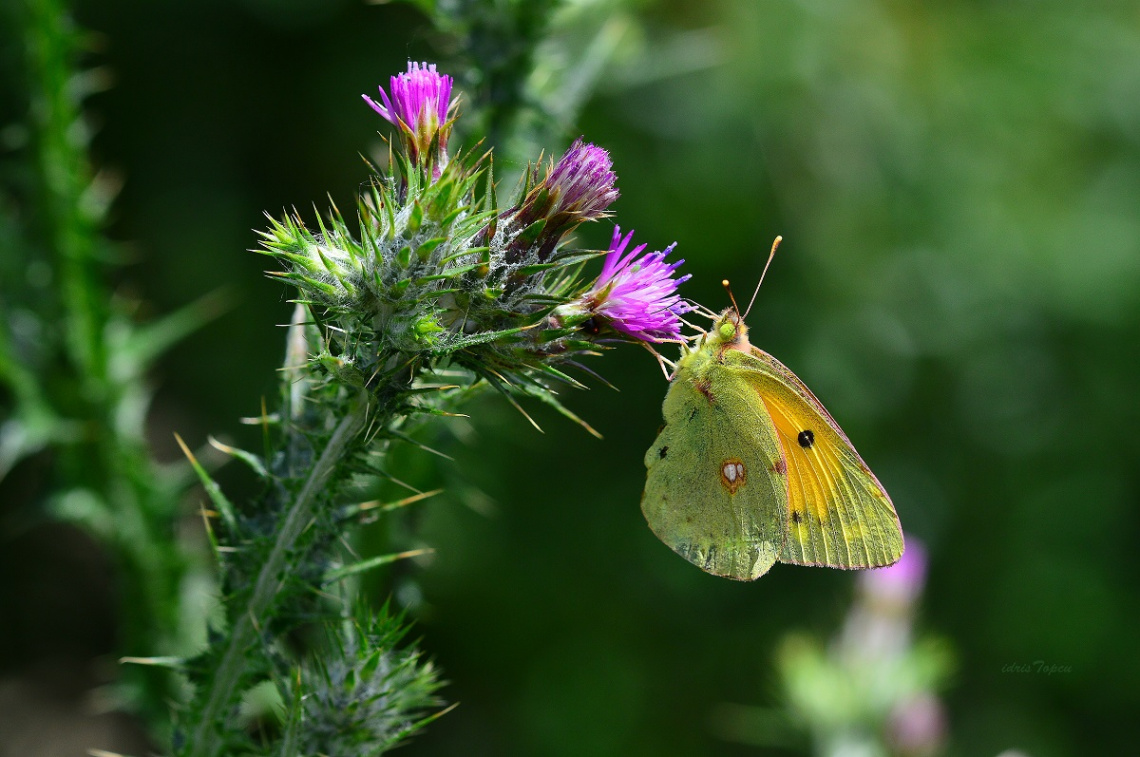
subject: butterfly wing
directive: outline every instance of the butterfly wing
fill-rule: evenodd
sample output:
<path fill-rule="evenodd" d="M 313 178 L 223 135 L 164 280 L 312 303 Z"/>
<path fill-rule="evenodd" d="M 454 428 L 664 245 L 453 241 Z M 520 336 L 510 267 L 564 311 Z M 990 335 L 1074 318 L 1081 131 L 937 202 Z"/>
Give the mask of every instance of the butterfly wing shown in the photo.
<path fill-rule="evenodd" d="M 754 347 L 750 353 L 739 352 L 728 362 L 760 395 L 781 446 L 786 467 L 787 505 L 783 517 L 787 531 L 778 560 L 789 563 L 844 568 L 878 567 L 893 564 L 901 557 L 904 546 L 899 519 L 887 494 L 833 418 L 802 381 L 772 356 Z"/>
<path fill-rule="evenodd" d="M 753 580 L 766 573 L 780 555 L 785 536 L 788 498 L 785 477 L 773 473 L 783 458 L 776 430 L 763 404 L 755 400 L 755 390 L 744 375 L 722 370 L 699 371 L 682 368 L 673 380 L 664 403 L 665 425 L 644 458 L 648 473 L 641 508 L 653 532 L 673 550 L 707 572 L 738 580 Z"/>

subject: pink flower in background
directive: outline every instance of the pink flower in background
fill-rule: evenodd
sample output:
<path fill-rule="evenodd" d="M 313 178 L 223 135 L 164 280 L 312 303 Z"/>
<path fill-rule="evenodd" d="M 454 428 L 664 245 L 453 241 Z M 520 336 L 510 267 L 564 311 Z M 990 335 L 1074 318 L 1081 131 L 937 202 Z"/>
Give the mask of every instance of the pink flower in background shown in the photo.
<path fill-rule="evenodd" d="M 908 606 L 916 603 L 924 588 L 927 565 L 927 559 L 924 545 L 916 538 L 907 535 L 905 539 L 905 550 L 899 561 L 893 565 L 885 568 L 866 571 L 859 576 L 860 586 L 863 592 L 873 601 L 880 601 L 892 604 Z"/>
<path fill-rule="evenodd" d="M 945 743 L 948 729 L 947 718 L 944 705 L 931 691 L 921 691 L 896 703 L 889 713 L 886 725 L 886 738 L 896 754 L 917 756 L 938 754 Z"/>

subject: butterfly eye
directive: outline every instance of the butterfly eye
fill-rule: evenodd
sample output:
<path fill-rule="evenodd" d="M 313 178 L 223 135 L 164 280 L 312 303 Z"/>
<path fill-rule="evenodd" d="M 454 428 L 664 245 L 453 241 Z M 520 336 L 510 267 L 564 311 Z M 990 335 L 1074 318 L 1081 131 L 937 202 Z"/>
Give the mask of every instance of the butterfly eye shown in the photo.
<path fill-rule="evenodd" d="M 735 325 L 730 322 L 726 321 L 720 325 L 719 330 L 722 339 L 729 340 L 733 339 L 736 335 L 737 330 Z"/>

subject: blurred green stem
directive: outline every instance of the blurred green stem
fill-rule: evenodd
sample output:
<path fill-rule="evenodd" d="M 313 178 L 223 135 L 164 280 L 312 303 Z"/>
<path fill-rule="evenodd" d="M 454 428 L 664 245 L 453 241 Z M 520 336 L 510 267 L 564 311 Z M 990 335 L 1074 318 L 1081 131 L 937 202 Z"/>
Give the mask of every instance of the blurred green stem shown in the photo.
<path fill-rule="evenodd" d="M 486 77 L 487 109 L 486 135 L 489 146 L 493 148 L 506 145 L 513 133 L 521 112 L 527 105 L 525 94 L 527 79 L 532 71 L 536 48 L 543 39 L 552 14 L 559 4 L 559 0 L 535 0 L 508 4 L 513 12 L 505 10 L 497 14 L 488 13 L 474 14 L 474 22 L 470 37 L 474 69 L 483 72 Z"/>
<path fill-rule="evenodd" d="M 473 107 L 482 120 L 481 130 L 485 146 L 493 148 L 502 159 L 523 160 L 524 154 L 511 154 L 511 143 L 517 136 L 517 126 L 524 112 L 537 104 L 528 100 L 527 81 L 533 70 L 536 49 L 545 38 L 553 15 L 564 0 L 461 0 L 445 10 L 432 0 L 416 0 L 438 28 L 457 37 L 470 62 L 469 70 L 476 73 L 468 77 L 468 83 L 473 84 L 476 101 Z"/>
<path fill-rule="evenodd" d="M 75 83 L 72 67 L 77 33 L 69 24 L 70 16 L 59 0 L 29 0 L 28 44 L 31 70 L 39 80 L 33 105 L 33 114 L 39 133 L 39 158 L 45 193 L 44 202 L 52 245 L 57 256 L 62 306 L 65 313 L 67 350 L 75 368 L 85 380 L 83 388 L 86 398 L 97 401 L 104 396 L 107 373 L 107 358 L 103 330 L 106 318 L 103 297 L 92 271 L 96 229 L 92 220 L 82 207 L 83 195 L 88 181 L 86 159 L 78 145 L 82 140 L 75 130 L 81 127 L 78 99 L 72 89 Z"/>
<path fill-rule="evenodd" d="M 127 324 L 113 324 L 109 293 L 101 281 L 98 262 L 100 214 L 86 201 L 93 182 L 85 149 L 87 140 L 80 109 L 82 98 L 75 66 L 81 39 L 62 0 L 26 0 L 24 26 L 41 188 L 42 230 L 52 252 L 62 319 L 49 312 L 37 313 L 44 322 L 61 321 L 64 363 L 70 366 L 42 390 L 15 365 L 4 371 L 20 402 L 23 417 L 34 411 L 47 418 L 48 436 L 59 441 L 58 468 L 49 496 L 58 516 L 72 520 L 109 545 L 117 559 L 120 588 L 119 651 L 138 657 L 169 651 L 178 626 L 179 592 L 184 563 L 173 533 L 177 488 L 163 485 L 148 453 L 142 422 L 146 412 L 135 412 L 148 394 L 141 384 L 145 365 L 127 360 L 112 370 L 109 347 L 110 325 L 121 325 L 124 334 L 134 333 Z M 134 666 L 123 672 L 133 704 L 155 725 L 167 722 L 167 700 L 173 697 L 172 677 L 164 670 Z M 5 362 L 20 360 L 5 349 Z"/>

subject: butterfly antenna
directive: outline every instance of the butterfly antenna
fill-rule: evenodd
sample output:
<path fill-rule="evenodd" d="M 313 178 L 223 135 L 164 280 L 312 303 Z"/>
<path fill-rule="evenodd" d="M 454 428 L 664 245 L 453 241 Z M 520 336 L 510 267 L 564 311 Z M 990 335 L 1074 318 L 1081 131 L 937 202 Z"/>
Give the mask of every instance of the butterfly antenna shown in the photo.
<path fill-rule="evenodd" d="M 771 248 L 770 254 L 749 304 L 742 318 L 746 318 L 754 303 L 760 287 L 763 281 L 767 271 L 773 259 L 778 247 L 782 241 L 782 236 L 778 235 L 775 239 Z"/>
<path fill-rule="evenodd" d="M 740 312 L 740 310 L 730 287 L 730 283 L 728 279 L 722 279 L 722 285 L 726 290 L 738 317 L 742 319 Z"/>

